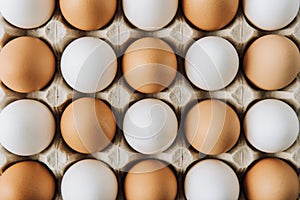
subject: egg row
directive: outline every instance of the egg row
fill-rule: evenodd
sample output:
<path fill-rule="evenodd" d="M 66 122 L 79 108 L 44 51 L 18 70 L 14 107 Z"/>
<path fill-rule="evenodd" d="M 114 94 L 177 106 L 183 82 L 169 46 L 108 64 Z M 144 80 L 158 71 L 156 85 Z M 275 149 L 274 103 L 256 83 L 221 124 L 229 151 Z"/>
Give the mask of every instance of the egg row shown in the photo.
<path fill-rule="evenodd" d="M 51 81 L 56 69 L 56 63 L 54 54 L 47 44 L 40 39 L 28 36 L 22 36 L 9 41 L 0 52 L 0 79 L 9 88 L 17 92 L 26 93 L 32 92 L 42 89 Z M 110 45 L 101 39 L 93 37 L 82 37 L 71 42 L 65 49 L 61 56 L 60 67 L 63 78 L 74 90 L 84 93 L 94 93 L 102 90 L 109 86 L 116 76 L 118 65 L 116 54 Z M 290 84 L 295 79 L 300 68 L 300 57 L 299 50 L 292 40 L 283 36 L 271 34 L 259 38 L 252 43 L 245 53 L 243 63 L 244 72 L 249 81 L 255 86 L 264 90 L 275 90 L 283 88 Z M 130 44 L 122 57 L 122 64 L 123 77 L 118 80 L 125 79 L 129 86 L 134 90 L 144 93 L 157 93 L 169 87 L 177 76 L 177 53 L 165 42 L 159 38 L 146 37 L 137 40 Z M 203 90 L 210 91 L 223 89 L 233 81 L 238 72 L 239 66 L 239 56 L 233 45 L 225 39 L 217 36 L 208 36 L 195 41 L 188 50 L 185 56 L 185 72 L 188 79 L 197 87 Z"/>
<path fill-rule="evenodd" d="M 60 128 L 62 136 L 67 145 L 76 151 L 85 154 L 95 153 L 102 150 L 111 145 L 116 133 L 117 126 L 122 130 L 125 138 L 130 147 L 141 154 L 158 154 L 168 149 L 178 136 L 178 130 L 183 128 L 186 140 L 193 149 L 204 154 L 217 155 L 228 151 L 234 146 L 239 138 L 241 128 L 239 119 L 232 107 L 222 101 L 214 99 L 203 100 L 190 107 L 182 117 L 180 125 L 175 113 L 169 105 L 160 100 L 152 98 L 143 99 L 134 103 L 126 112 L 122 124 L 117 124 L 113 113 L 109 106 L 99 99 L 85 97 L 76 100 L 67 106 L 62 114 L 60 122 Z M 0 118 L 0 142 L 4 148 L 17 155 L 26 156 L 38 154 L 49 146 L 54 137 L 56 124 L 53 115 L 46 105 L 36 100 L 25 99 L 12 102 L 1 111 Z M 256 102 L 245 114 L 243 126 L 246 138 L 254 148 L 267 153 L 274 153 L 286 150 L 296 141 L 299 131 L 299 121 L 296 113 L 287 103 L 274 99 L 267 99 Z"/>
<path fill-rule="evenodd" d="M 122 191 L 126 199 L 135 200 L 143 199 L 148 200 L 157 199 L 174 200 L 178 194 L 179 184 L 172 166 L 164 161 L 149 158 L 142 160 L 136 161 L 131 164 L 121 177 L 122 187 Z M 113 200 L 117 198 L 119 191 L 118 184 L 118 180 L 114 171 L 107 165 L 101 161 L 93 159 L 84 159 L 73 164 L 67 169 L 62 177 L 60 191 L 64 200 L 80 200 L 84 199 L 88 200 L 99 199 Z M 271 199 L 275 200 L 288 199 L 296 199 L 298 195 L 299 182 L 297 172 L 286 161 L 276 158 L 265 158 L 254 162 L 249 168 L 244 175 L 242 189 L 245 193 L 248 199 Z M 239 198 L 241 190 L 239 180 L 236 174 L 232 168 L 224 162 L 216 159 L 203 159 L 192 164 L 188 169 L 184 176 L 184 193 L 187 200 L 210 199 L 229 199 L 234 200 Z M 56 185 L 56 181 L 50 170 L 43 163 L 28 160 L 15 163 L 6 169 L 2 175 L 0 180 L 0 199 L 22 199 L 27 200 L 38 199 L 49 200 L 53 199 L 57 190 Z"/>
<path fill-rule="evenodd" d="M 87 31 L 96 30 L 102 28 L 112 20 L 115 14 L 117 7 L 117 0 L 106 1 L 104 0 L 93 0 L 88 2 L 80 0 L 59 0 L 59 4 L 60 10 L 66 21 L 74 27 L 81 30 Z M 221 29 L 231 22 L 236 15 L 239 5 L 239 0 L 204 0 L 200 1 L 196 0 L 181 0 L 182 10 L 186 18 L 193 26 L 206 31 L 212 31 Z M 269 31 L 281 29 L 291 23 L 298 13 L 300 2 L 299 0 L 293 0 L 289 1 L 279 0 L 274 1 L 270 0 L 243 0 L 243 11 L 248 20 L 255 26 L 260 29 Z M 143 30 L 150 31 L 158 30 L 164 27 L 170 23 L 176 15 L 179 5 L 179 0 L 167 0 L 163 1 L 157 0 L 146 0 L 142 1 L 136 0 L 123 0 L 122 5 L 124 13 L 129 22 L 136 27 Z M 55 8 L 55 0 L 49 0 L 41 2 L 33 0 L 28 1 L 24 0 L 3 0 L 1 6 L 1 13 L 6 20 L 15 26 L 26 29 L 36 28 L 47 22 L 51 17 Z"/>

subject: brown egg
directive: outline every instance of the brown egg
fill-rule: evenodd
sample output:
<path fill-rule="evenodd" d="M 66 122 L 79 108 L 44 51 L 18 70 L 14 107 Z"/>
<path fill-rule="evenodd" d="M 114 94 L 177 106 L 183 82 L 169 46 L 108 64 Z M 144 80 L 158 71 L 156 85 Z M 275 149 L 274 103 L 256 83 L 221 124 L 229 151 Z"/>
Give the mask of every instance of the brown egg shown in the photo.
<path fill-rule="evenodd" d="M 90 153 L 94 153 L 102 150 L 110 144 L 115 135 L 116 129 L 116 124 L 114 116 L 111 110 L 104 102 L 99 99 L 89 98 L 85 97 L 74 101 L 66 108 L 62 115 L 60 124 L 62 137 L 69 146 L 76 151 L 87 154 Z"/>
<path fill-rule="evenodd" d="M 223 102 L 218 100 L 205 100 L 193 106 L 191 110 L 189 110 L 185 119 L 184 125 L 186 137 L 191 146 L 200 152 L 205 154 L 214 155 L 220 154 L 225 152 L 229 150 L 234 146 L 237 141 L 239 137 L 240 131 L 240 124 L 238 116 L 232 108 Z"/>
<path fill-rule="evenodd" d="M 155 93 L 159 92 L 163 90 L 171 84 L 175 77 L 177 72 L 177 60 L 175 55 L 171 47 L 167 43 L 160 39 L 156 38 L 147 37 L 138 40 L 131 44 L 125 52 L 122 62 L 122 69 L 126 80 L 131 87 L 140 92 L 145 93 Z"/>
<path fill-rule="evenodd" d="M 272 34 L 273 35 L 267 35 L 259 38 L 253 42 L 246 52 L 244 59 L 244 70 L 245 74 L 250 81 L 256 86 L 262 89 L 267 90 L 275 90 L 280 89 L 289 85 L 296 77 L 300 69 L 300 56 L 299 51 L 297 47 L 291 40 L 286 37 Z"/>
<path fill-rule="evenodd" d="M 28 36 L 22 36 L 24 37 L 19 37 L 7 43 L 3 48 L 0 53 L 0 77 L 2 82 L 9 88 L 17 92 L 23 93 L 27 93 L 37 91 L 41 89 L 47 85 L 50 81 L 54 75 L 56 62 L 55 57 L 52 51 L 45 42 L 37 38 L 32 37 Z"/>
<path fill-rule="evenodd" d="M 54 199 L 55 192 L 56 188 L 55 180 L 53 176 L 47 168 L 42 164 L 36 161 L 23 161 L 15 164 L 6 169 L 0 178 L 0 199 L 5 200 L 50 200 Z"/>
<path fill-rule="evenodd" d="M 87 31 L 90 31 L 99 29 L 106 25 L 113 17 L 116 11 L 117 5 L 117 0 L 60 0 L 59 3 L 62 14 L 69 23 L 76 28 Z"/>
<path fill-rule="evenodd" d="M 125 178 L 124 183 L 124 190 L 125 196 L 127 200 L 142 200 L 140 199 L 147 200 L 175 200 L 177 193 L 177 182 L 176 177 L 172 170 L 165 163 L 161 161 L 152 159 L 147 159 L 149 160 L 144 160 L 139 162 L 130 169 Z"/>
<path fill-rule="evenodd" d="M 182 0 L 182 4 L 183 12 L 186 18 L 194 25 L 200 29 L 207 31 L 212 31 L 220 29 L 224 27 L 232 21 L 238 10 L 239 0 Z"/>
<path fill-rule="evenodd" d="M 247 198 L 251 200 L 296 200 L 298 196 L 299 184 L 298 176 L 292 167 L 288 164 L 282 160 L 275 158 L 266 158 L 259 161 L 252 166 L 246 173 L 244 181 L 244 187 Z"/>

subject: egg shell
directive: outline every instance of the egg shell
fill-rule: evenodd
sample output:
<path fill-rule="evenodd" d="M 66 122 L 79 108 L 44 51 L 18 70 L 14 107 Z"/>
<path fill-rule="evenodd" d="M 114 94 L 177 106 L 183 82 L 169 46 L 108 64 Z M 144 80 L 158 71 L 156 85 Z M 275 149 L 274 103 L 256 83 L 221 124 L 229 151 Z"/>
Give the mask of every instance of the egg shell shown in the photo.
<path fill-rule="evenodd" d="M 202 153 L 210 155 L 215 155 L 220 154 L 226 152 L 232 148 L 238 140 L 240 133 L 240 124 L 239 119 L 237 115 L 233 109 L 228 105 L 221 101 L 208 99 L 200 102 L 192 107 L 188 112 L 184 120 L 184 126 L 185 134 L 186 138 L 193 148 Z"/>
<path fill-rule="evenodd" d="M 239 0 L 182 0 L 182 6 L 183 12 L 186 18 L 195 26 L 200 29 L 207 31 L 213 31 L 218 30 L 224 27 L 232 21 L 236 14 L 238 9 Z"/>
<path fill-rule="evenodd" d="M 112 82 L 115 77 L 117 70 L 117 59 L 114 51 L 111 46 L 104 41 L 100 39 L 92 37 L 82 37 L 71 42 L 65 49 L 62 55 L 61 62 L 61 70 L 64 80 L 74 89 L 80 92 L 85 93 L 91 93 L 98 92 L 106 88 Z"/>
<path fill-rule="evenodd" d="M 61 118 L 60 127 L 62 136 L 65 142 L 73 149 L 78 152 L 87 154 L 90 153 L 94 153 L 102 150 L 110 144 L 113 139 L 115 135 L 116 129 L 116 124 L 114 116 L 111 110 L 104 102 L 99 99 L 86 97 L 75 100 L 71 103 L 64 111 Z"/>
<path fill-rule="evenodd" d="M 73 26 L 81 30 L 90 31 L 99 29 L 105 26 L 113 18 L 116 11 L 117 5 L 117 0 L 90 0 L 86 1 L 80 0 L 59 0 L 59 3 L 62 14 L 67 21 Z"/>
<path fill-rule="evenodd" d="M 296 45 L 291 40 L 286 37 L 280 35 L 270 34 L 259 38 L 253 42 L 250 46 L 246 51 L 243 62 L 245 74 L 249 81 L 257 87 L 264 90 L 278 90 L 283 88 L 289 85 L 296 77 L 300 70 L 300 57 L 299 50 Z"/>
<path fill-rule="evenodd" d="M 117 179 L 113 171 L 104 163 L 100 161 L 91 159 L 88 159 L 79 161 L 74 164 L 67 170 L 63 176 L 61 184 L 61 190 L 62 196 L 64 200 L 93 200 L 100 199 L 111 200 L 115 200 L 117 196 L 118 192 L 118 184 Z"/>
<path fill-rule="evenodd" d="M 28 93 L 37 91 L 41 89 L 47 85 L 51 80 L 55 72 L 56 64 L 55 56 L 52 51 L 46 43 L 39 39 L 29 36 L 23 36 L 17 38 L 10 41 L 4 46 L 0 52 L 0 77 L 2 82 L 9 88 L 14 91 L 22 93 Z"/>
<path fill-rule="evenodd" d="M 300 2 L 299 0 L 288 0 L 290 1 L 282 0 L 243 0 L 243 10 L 245 15 L 250 22 L 255 26 L 260 29 L 268 31 L 272 31 L 277 30 L 283 28 L 291 23 L 296 17 L 299 10 Z"/>
<path fill-rule="evenodd" d="M 0 10 L 1 14 L 8 22 L 17 27 L 25 29 L 31 29 L 36 28 L 46 23 L 51 17 L 54 11 L 55 7 L 55 0 L 42 0 L 44 1 L 36 0 L 1 0 L 0 3 Z"/>
<path fill-rule="evenodd" d="M 244 188 L 247 198 L 253 200 L 259 200 L 263 199 L 265 200 L 269 200 L 298 199 L 299 183 L 298 177 L 295 171 L 289 164 L 282 160 L 275 158 L 266 158 L 259 161 L 252 166 L 246 173 L 244 181 Z"/>
<path fill-rule="evenodd" d="M 148 200 L 158 199 L 171 200 L 175 200 L 177 195 L 177 191 L 178 187 L 176 177 L 174 173 L 167 164 L 161 161 L 152 159 L 147 159 L 149 160 L 144 160 L 139 162 L 132 167 L 128 172 L 125 178 L 124 183 L 124 190 L 125 198 L 129 200 L 141 200 L 139 199 Z"/>
<path fill-rule="evenodd" d="M 137 102 L 130 107 L 125 114 L 123 125 L 123 129 L 124 135 L 126 140 L 132 148 L 141 153 L 146 154 L 154 154 L 159 153 L 164 151 L 171 146 L 177 136 L 178 124 L 176 116 L 174 112 L 167 104 L 162 101 L 155 99 L 148 98 L 150 99 L 144 99 Z"/>
<path fill-rule="evenodd" d="M 203 90 L 209 91 L 213 91 L 222 89 L 229 85 L 234 79 L 237 74 L 239 66 L 239 59 L 238 54 L 236 50 L 232 44 L 226 40 L 220 37 L 216 36 L 209 36 L 202 38 L 193 43 L 191 47 L 189 48 L 185 57 L 185 71 L 188 78 L 194 85 Z"/>
<path fill-rule="evenodd" d="M 45 167 L 42 163 L 35 161 L 22 161 L 14 164 L 4 171 L 0 178 L 0 199 L 6 200 L 7 199 L 13 200 L 17 199 L 28 200 L 50 200 L 54 199 L 55 195 L 56 187 L 56 183 L 55 179 L 52 174 L 47 167 Z"/>
<path fill-rule="evenodd" d="M 177 60 L 173 50 L 167 43 L 162 40 L 157 38 L 145 37 L 134 42 L 128 47 L 124 54 L 122 61 L 122 68 L 125 80 L 128 82 L 131 87 L 140 92 L 149 94 L 150 93 L 156 93 L 161 91 L 168 87 L 172 82 L 176 76 L 177 72 Z"/>
<path fill-rule="evenodd" d="M 184 180 L 184 189 L 185 195 L 188 200 L 196 200 L 203 199 L 216 200 L 223 199 L 234 200 L 238 200 L 240 191 L 239 181 L 233 169 L 223 162 L 215 159 L 207 159 L 199 162 L 194 165 L 187 173 Z"/>
<path fill-rule="evenodd" d="M 296 113 L 289 105 L 282 101 L 275 99 L 266 99 L 258 102 L 253 105 L 247 112 L 244 119 L 244 132 L 247 139 L 255 148 L 263 152 L 270 153 L 274 153 L 286 150 L 288 148 L 295 142 L 298 136 L 299 130 L 299 121 Z"/>
<path fill-rule="evenodd" d="M 178 8 L 178 0 L 142 0 L 144 1 L 138 0 L 122 0 L 123 9 L 124 13 L 127 19 L 135 26 L 140 29 L 147 31 L 153 31 L 158 30 L 164 27 L 170 23 L 175 16 Z"/>
<path fill-rule="evenodd" d="M 55 120 L 53 115 L 51 111 L 43 104 L 37 101 L 28 99 L 23 99 L 12 102 L 8 105 L 1 111 L 0 118 L 0 141 L 2 146 L 12 153 L 17 155 L 26 156 L 33 155 L 39 153 L 48 147 L 53 139 L 56 129 Z"/>

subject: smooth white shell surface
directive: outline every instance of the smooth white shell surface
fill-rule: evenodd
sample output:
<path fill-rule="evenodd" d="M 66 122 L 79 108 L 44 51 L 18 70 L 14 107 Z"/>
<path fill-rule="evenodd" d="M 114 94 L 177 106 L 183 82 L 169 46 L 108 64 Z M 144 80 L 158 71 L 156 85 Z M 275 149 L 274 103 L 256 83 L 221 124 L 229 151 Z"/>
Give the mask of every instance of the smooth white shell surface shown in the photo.
<path fill-rule="evenodd" d="M 159 100 L 155 99 L 144 99 L 137 102 L 130 107 L 126 113 L 124 118 L 123 125 L 123 129 L 126 140 L 132 148 L 141 153 L 146 154 L 152 154 L 159 153 L 167 149 L 174 141 L 177 135 L 178 125 L 177 119 L 175 114 L 173 110 L 165 103 Z"/>
<path fill-rule="evenodd" d="M 188 79 L 196 86 L 201 89 L 209 91 L 219 90 L 224 88 L 231 83 L 234 79 L 238 71 L 239 65 L 239 59 L 238 54 L 236 50 L 232 44 L 226 40 L 220 37 L 214 36 L 209 36 L 200 39 L 195 42 L 189 49 L 186 55 L 185 60 L 185 68 Z"/>
<path fill-rule="evenodd" d="M 290 24 L 297 15 L 299 8 L 300 4 L 300 0 L 247 0 L 243 0 L 243 10 L 245 15 L 250 22 L 257 27 L 263 30 L 271 31 L 280 29 Z"/>
<path fill-rule="evenodd" d="M 162 28 L 171 22 L 173 18 L 174 18 L 178 8 L 178 0 L 123 0 L 123 8 L 125 15 L 130 22 L 135 26 L 143 30 L 150 31 L 158 30 Z"/>
<path fill-rule="evenodd" d="M 117 70 L 117 59 L 114 50 L 104 41 L 100 39 L 92 37 L 83 37 L 73 41 L 67 46 L 62 55 L 61 62 L 61 70 L 65 81 L 74 89 L 80 92 L 87 93 L 92 93 L 100 91 L 106 88 L 112 82 L 115 77 Z"/>
<path fill-rule="evenodd" d="M 11 24 L 20 28 L 29 29 L 36 28 L 42 25 L 48 21 L 52 15 L 54 11 L 55 7 L 55 0 L 0 0 L 0 11 L 3 17 Z"/>
<path fill-rule="evenodd" d="M 107 165 L 100 161 L 91 159 L 85 159 L 87 160 L 82 160 L 72 165 L 65 173 L 62 179 L 61 188 L 62 196 L 64 200 L 83 200 L 81 199 L 90 200 L 97 200 L 99 199 L 112 200 L 116 199 L 118 191 L 118 183 L 115 175 L 111 169 Z"/>
<path fill-rule="evenodd" d="M 17 155 L 26 156 L 33 155 L 39 153 L 49 146 L 55 134 L 55 120 L 51 111 L 43 104 L 35 100 L 23 99 L 11 103 L 5 107 L 2 111 L 0 115 L 0 141 L 2 145 L 9 151 Z"/>
<path fill-rule="evenodd" d="M 218 200 L 222 199 L 223 200 L 237 200 L 239 196 L 239 190 L 240 188 L 238 179 L 236 175 L 232 169 L 228 165 L 221 161 L 213 159 L 208 159 L 199 162 L 196 164 L 187 172 L 184 183 L 184 189 L 187 200 L 197 200 L 201 199 Z"/>
<path fill-rule="evenodd" d="M 282 151 L 287 149 L 294 143 L 297 138 L 299 131 L 299 123 L 298 118 L 294 110 L 287 104 L 282 101 L 274 99 L 265 99 L 267 100 L 262 100 L 253 105 L 246 114 L 244 120 L 244 129 L 245 135 L 249 142 L 257 149 L 263 152 L 269 153 L 273 153 Z"/>

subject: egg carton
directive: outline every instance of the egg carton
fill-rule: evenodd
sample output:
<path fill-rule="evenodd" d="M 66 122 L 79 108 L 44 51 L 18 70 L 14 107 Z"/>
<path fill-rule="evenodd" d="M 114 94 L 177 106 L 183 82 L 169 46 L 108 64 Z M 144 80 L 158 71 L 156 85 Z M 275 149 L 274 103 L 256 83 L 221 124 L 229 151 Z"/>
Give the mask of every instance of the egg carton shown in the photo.
<path fill-rule="evenodd" d="M 75 162 L 85 158 L 95 158 L 106 162 L 116 173 L 119 183 L 118 199 L 124 199 L 122 187 L 125 167 L 130 163 L 142 158 L 149 157 L 164 160 L 172 165 L 178 178 L 179 188 L 177 199 L 185 199 L 183 188 L 184 175 L 191 164 L 203 158 L 216 158 L 224 161 L 234 169 L 241 183 L 241 190 L 239 199 L 245 199 L 242 187 L 242 181 L 244 173 L 249 165 L 257 159 L 268 156 L 282 158 L 288 161 L 300 173 L 300 138 L 288 149 L 282 152 L 273 154 L 264 154 L 254 149 L 246 140 L 242 131 L 237 144 L 228 152 L 215 156 L 207 156 L 195 151 L 186 141 L 182 129 L 182 115 L 193 101 L 211 98 L 224 100 L 234 108 L 242 122 L 245 112 L 256 101 L 267 98 L 281 99 L 291 105 L 299 117 L 300 103 L 300 75 L 288 86 L 280 90 L 274 91 L 261 91 L 247 81 L 242 69 L 242 61 L 245 50 L 255 39 L 263 35 L 273 33 L 286 36 L 293 40 L 298 47 L 300 46 L 300 12 L 292 23 L 279 31 L 267 32 L 256 29 L 245 19 L 240 5 L 237 15 L 231 23 L 221 30 L 209 32 L 199 30 L 193 27 L 184 17 L 180 7 L 175 18 L 167 27 L 157 31 L 147 32 L 135 28 L 127 21 L 122 10 L 121 0 L 119 0 L 117 11 L 114 18 L 105 28 L 95 31 L 80 31 L 69 25 L 62 17 L 58 5 L 52 18 L 43 26 L 35 29 L 23 30 L 11 25 L 0 16 L 0 44 L 1 48 L 10 40 L 16 37 L 28 35 L 40 38 L 51 46 L 56 56 L 57 62 L 57 69 L 54 78 L 46 87 L 39 91 L 25 94 L 17 93 L 0 84 L 0 110 L 15 100 L 27 98 L 41 101 L 51 108 L 55 116 L 57 125 L 55 138 L 49 147 L 37 155 L 25 157 L 15 155 L 0 147 L 0 166 L 2 171 L 10 165 L 18 161 L 31 159 L 43 162 L 50 168 L 56 177 L 58 185 L 55 200 L 61 200 L 60 185 L 62 177 L 67 168 Z M 162 100 L 170 105 L 177 115 L 180 126 L 178 135 L 172 146 L 162 153 L 146 156 L 136 152 L 129 146 L 124 137 L 121 127 L 118 128 L 116 135 L 111 145 L 100 152 L 90 155 L 86 155 L 78 153 L 69 148 L 63 140 L 59 128 L 61 114 L 67 105 L 73 100 L 77 98 L 90 95 L 78 93 L 68 86 L 63 79 L 60 69 L 60 58 L 65 47 L 73 40 L 85 36 L 91 36 L 103 39 L 111 45 L 115 51 L 119 62 L 117 76 L 112 84 L 104 90 L 93 95 L 110 104 L 118 124 L 122 124 L 123 118 L 128 106 L 141 99 L 152 97 Z M 122 55 L 131 42 L 146 36 L 157 37 L 162 39 L 171 45 L 177 55 L 179 74 L 171 85 L 163 91 L 155 94 L 144 94 L 131 90 L 122 77 L 121 64 Z M 212 92 L 208 92 L 198 89 L 190 84 L 184 71 L 184 57 L 189 46 L 198 39 L 209 35 L 220 36 L 230 41 L 236 48 L 240 58 L 240 66 L 238 74 L 232 83 L 224 89 Z"/>

